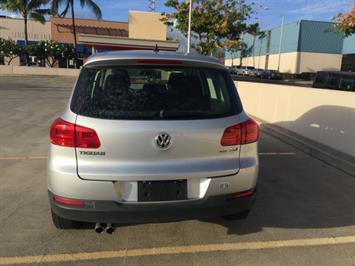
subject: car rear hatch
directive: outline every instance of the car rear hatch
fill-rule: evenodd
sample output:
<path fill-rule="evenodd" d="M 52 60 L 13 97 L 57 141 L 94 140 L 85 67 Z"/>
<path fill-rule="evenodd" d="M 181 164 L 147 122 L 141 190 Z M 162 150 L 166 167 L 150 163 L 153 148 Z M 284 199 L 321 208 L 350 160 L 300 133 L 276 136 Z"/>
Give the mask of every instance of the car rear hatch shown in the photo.
<path fill-rule="evenodd" d="M 210 66 L 199 67 L 185 66 L 183 62 L 166 61 L 155 64 L 154 59 L 137 65 L 125 62 L 124 66 L 117 64 L 113 65 L 87 66 L 82 70 L 71 103 L 71 110 L 77 114 L 76 124 L 93 130 L 97 135 L 100 143 L 99 147 L 76 148 L 78 173 L 81 178 L 91 180 L 120 181 L 147 180 L 168 180 L 215 177 L 237 174 L 239 167 L 239 142 L 233 142 L 226 145 L 222 141 L 226 128 L 241 123 L 239 116 L 241 109 L 234 87 L 227 71 Z"/>
<path fill-rule="evenodd" d="M 120 121 L 96 119 L 78 116 L 76 124 L 95 129 L 100 139 L 100 148 L 94 149 L 77 148 L 78 173 L 82 179 L 101 180 L 139 180 L 182 179 L 223 176 L 237 174 L 239 167 L 239 153 L 238 146 L 232 146 L 227 149 L 220 144 L 223 133 L 226 127 L 236 122 L 238 118 L 232 117 L 225 119 L 216 119 L 205 121 Z M 156 142 L 156 137 L 162 133 L 168 134 L 171 138 L 171 146 L 167 149 L 160 148 Z"/>

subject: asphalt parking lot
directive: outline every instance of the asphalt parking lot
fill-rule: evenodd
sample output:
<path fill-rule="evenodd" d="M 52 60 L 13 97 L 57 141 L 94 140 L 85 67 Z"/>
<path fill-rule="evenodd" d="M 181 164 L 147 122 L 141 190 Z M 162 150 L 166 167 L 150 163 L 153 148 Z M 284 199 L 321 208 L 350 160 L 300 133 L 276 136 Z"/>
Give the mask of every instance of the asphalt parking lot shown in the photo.
<path fill-rule="evenodd" d="M 266 134 L 261 134 L 260 147 L 260 179 L 256 204 L 249 217 L 243 221 L 229 221 L 219 218 L 168 223 L 134 225 L 118 227 L 112 235 L 98 235 L 91 229 L 70 230 L 62 231 L 56 229 L 51 222 L 46 183 L 46 157 L 48 141 L 48 129 L 51 122 L 63 111 L 70 93 L 74 78 L 15 76 L 10 77 L 0 76 L 0 264 L 15 265 L 24 265 L 32 263 L 41 263 L 48 265 L 238 265 L 355 265 L 355 178 L 344 173 Z"/>

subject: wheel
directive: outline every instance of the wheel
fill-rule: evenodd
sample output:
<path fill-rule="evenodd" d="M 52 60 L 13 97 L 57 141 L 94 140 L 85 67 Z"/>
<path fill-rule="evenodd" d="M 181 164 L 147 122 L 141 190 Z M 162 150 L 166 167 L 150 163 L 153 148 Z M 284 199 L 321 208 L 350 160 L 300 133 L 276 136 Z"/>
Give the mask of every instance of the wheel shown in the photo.
<path fill-rule="evenodd" d="M 56 228 L 61 229 L 76 229 L 81 228 L 82 224 L 81 222 L 70 220 L 63 218 L 54 213 L 51 209 L 52 221 Z"/>
<path fill-rule="evenodd" d="M 246 211 L 241 212 L 228 215 L 222 217 L 228 220 L 241 220 L 247 218 L 247 217 L 249 214 L 250 210 L 246 210 Z"/>

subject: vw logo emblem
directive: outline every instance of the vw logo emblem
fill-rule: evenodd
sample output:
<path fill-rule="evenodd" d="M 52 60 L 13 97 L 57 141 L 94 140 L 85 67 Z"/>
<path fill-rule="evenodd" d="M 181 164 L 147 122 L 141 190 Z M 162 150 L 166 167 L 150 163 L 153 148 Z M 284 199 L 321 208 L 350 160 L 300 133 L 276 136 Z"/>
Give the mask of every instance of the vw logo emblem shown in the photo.
<path fill-rule="evenodd" d="M 155 138 L 155 143 L 157 147 L 163 150 L 169 149 L 172 143 L 170 134 L 165 133 L 159 133 Z"/>

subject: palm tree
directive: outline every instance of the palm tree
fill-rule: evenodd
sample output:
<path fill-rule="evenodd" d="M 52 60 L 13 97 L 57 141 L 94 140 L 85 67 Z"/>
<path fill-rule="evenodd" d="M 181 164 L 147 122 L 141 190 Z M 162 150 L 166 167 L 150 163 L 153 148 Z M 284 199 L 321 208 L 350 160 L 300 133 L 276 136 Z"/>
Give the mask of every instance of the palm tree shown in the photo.
<path fill-rule="evenodd" d="M 75 1 L 73 0 L 52 0 L 51 5 L 51 14 L 57 16 L 62 17 L 66 17 L 70 10 L 70 14 L 72 21 L 72 25 L 74 41 L 74 46 L 75 56 L 77 56 L 77 38 L 75 22 Z M 89 7 L 97 19 L 101 19 L 102 17 L 102 13 L 100 7 L 92 0 L 80 0 L 80 4 L 83 9 L 85 6 Z M 60 6 L 61 7 L 65 8 L 60 12 L 59 11 Z"/>
<path fill-rule="evenodd" d="M 250 25 L 247 31 L 249 34 L 253 36 L 252 55 L 253 53 L 253 65 L 255 68 L 255 50 L 256 40 L 259 35 L 263 34 L 260 30 L 259 24 L 257 23 Z"/>
<path fill-rule="evenodd" d="M 237 53 L 240 52 L 240 58 L 242 58 L 242 54 L 243 52 L 246 48 L 246 44 L 241 40 L 227 40 L 225 43 L 225 47 L 227 51 L 231 54 L 232 64 L 233 67 L 234 65 L 234 58 Z M 241 62 L 240 65 L 241 67 Z"/>
<path fill-rule="evenodd" d="M 50 0 L 0 0 L 0 9 L 6 10 L 12 12 L 20 14 L 24 20 L 24 26 L 25 44 L 27 47 L 28 43 L 28 18 L 38 21 L 43 24 L 45 23 L 45 15 L 49 13 L 49 9 L 42 8 L 47 4 L 48 4 Z M 28 56 L 26 53 L 26 63 L 29 63 Z"/>
<path fill-rule="evenodd" d="M 263 31 L 261 31 L 260 33 L 259 31 L 258 39 L 260 40 L 259 51 L 259 55 L 258 53 L 259 58 L 258 63 L 258 68 L 261 68 L 259 67 L 260 65 L 260 60 L 261 52 L 263 44 L 264 37 L 265 39 L 267 36 L 267 32 Z"/>
<path fill-rule="evenodd" d="M 240 44 L 239 48 L 238 46 L 238 51 L 240 51 L 240 56 L 239 60 L 240 58 L 239 66 L 242 66 L 243 64 L 243 58 L 245 54 L 248 47 L 246 43 L 243 41 L 241 41 Z"/>

